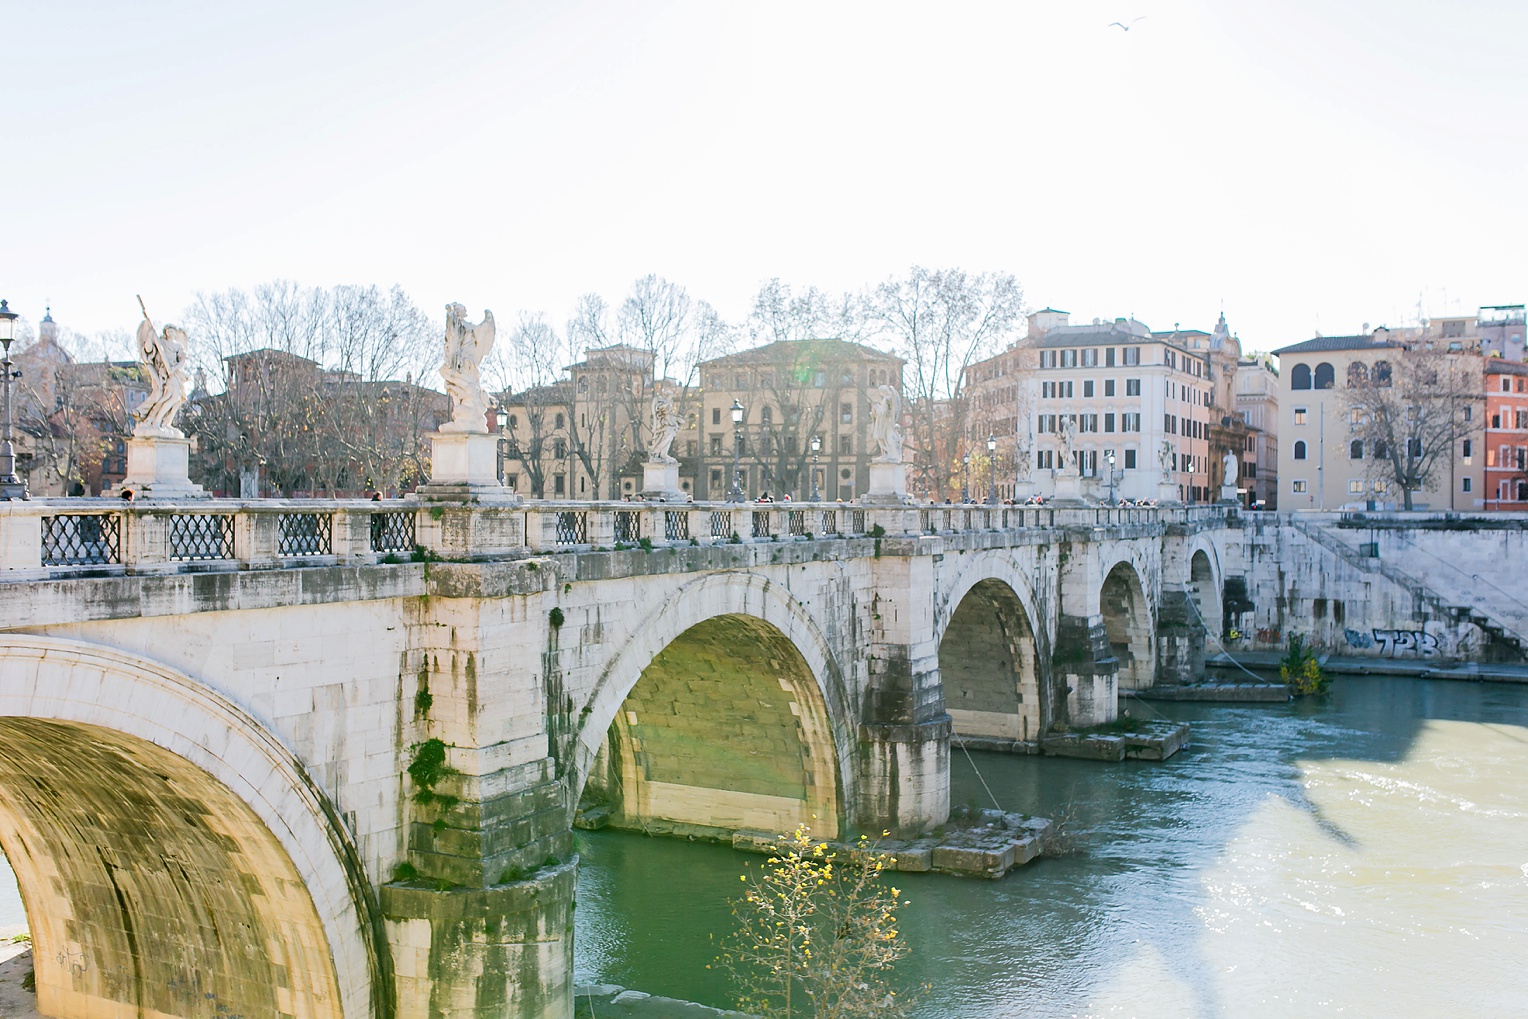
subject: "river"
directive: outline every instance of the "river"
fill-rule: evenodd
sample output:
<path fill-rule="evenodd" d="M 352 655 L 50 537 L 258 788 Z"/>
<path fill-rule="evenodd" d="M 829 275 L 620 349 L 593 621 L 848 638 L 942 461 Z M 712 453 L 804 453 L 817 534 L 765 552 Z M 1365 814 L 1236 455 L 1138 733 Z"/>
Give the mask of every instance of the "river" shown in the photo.
<path fill-rule="evenodd" d="M 1079 852 L 1033 863 L 996 882 L 931 875 L 896 875 L 910 901 L 902 927 L 913 952 L 902 965 L 908 983 L 929 985 L 920 1015 L 929 1019 L 1090 1016 L 1494 1016 L 1528 1012 L 1528 687 L 1340 676 L 1329 697 L 1283 706 L 1152 705 L 1150 710 L 1193 723 L 1193 746 L 1165 763 L 1110 764 L 985 754 L 954 754 L 953 802 L 986 803 L 976 768 L 1005 809 L 1070 818 Z M 716 953 L 710 937 L 727 931 L 745 857 L 726 848 L 616 832 L 580 833 L 582 868 L 576 914 L 577 976 L 716 1005 L 730 1004 L 727 985 L 705 966 Z"/>
<path fill-rule="evenodd" d="M 897 875 L 910 901 L 902 928 L 913 952 L 903 966 L 906 981 L 929 986 L 920 1014 L 927 1019 L 1090 1016 L 1303 1017 L 1318 1013 L 1397 1017 L 1528 1015 L 1528 687 L 1342 676 L 1328 698 L 1282 706 L 1154 705 L 1153 710 L 1193 723 L 1193 746 L 1165 763 L 1108 764 L 983 754 L 954 756 L 953 802 L 985 804 L 979 771 L 1004 809 L 1069 818 L 1079 852 L 1033 863 L 996 882 L 931 875 Z M 576 924 L 578 977 L 716 1005 L 729 1005 L 729 989 L 707 965 L 731 922 L 728 902 L 747 858 L 727 848 L 616 832 L 578 833 L 581 867 Z M 0 927 L 24 922 L 13 878 L 0 872 Z"/>

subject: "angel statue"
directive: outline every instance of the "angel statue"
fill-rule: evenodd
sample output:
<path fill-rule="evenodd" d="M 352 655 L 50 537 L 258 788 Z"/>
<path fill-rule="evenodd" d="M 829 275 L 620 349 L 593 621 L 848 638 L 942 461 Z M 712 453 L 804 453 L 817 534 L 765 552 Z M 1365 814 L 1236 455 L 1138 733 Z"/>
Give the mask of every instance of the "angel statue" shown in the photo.
<path fill-rule="evenodd" d="M 1021 446 L 1016 449 L 1014 456 L 1015 473 L 1018 480 L 1026 481 L 1030 478 L 1032 471 L 1032 450 L 1027 446 Z"/>
<path fill-rule="evenodd" d="M 1075 472 L 1076 421 L 1074 415 L 1062 415 L 1059 430 L 1059 440 L 1061 448 L 1061 471 L 1066 472 Z"/>
<path fill-rule="evenodd" d="M 884 463 L 901 463 L 903 442 L 902 427 L 902 399 L 900 393 L 892 386 L 884 384 L 878 387 L 878 395 L 871 407 L 871 436 L 880 451 L 873 461 Z"/>
<path fill-rule="evenodd" d="M 675 438 L 679 429 L 679 416 L 672 396 L 665 393 L 659 393 L 654 397 L 652 405 L 652 436 L 648 449 L 647 463 L 675 463 L 679 462 L 668 452 Z"/>
<path fill-rule="evenodd" d="M 1161 480 L 1165 483 L 1171 482 L 1174 464 L 1175 451 L 1172 443 L 1168 440 L 1163 440 L 1158 452 L 1158 459 L 1162 474 Z"/>
<path fill-rule="evenodd" d="M 1236 454 L 1229 449 L 1225 452 L 1223 461 L 1224 477 L 1223 485 L 1234 486 L 1238 480 L 1239 472 L 1239 460 Z"/>
<path fill-rule="evenodd" d="M 442 433 L 487 433 L 488 400 L 483 392 L 480 377 L 480 365 L 493 346 L 496 330 L 492 311 L 485 310 L 483 322 L 473 325 L 466 319 L 466 308 L 460 303 L 447 304 L 444 355 L 441 375 L 452 402 L 452 419 L 439 427 Z"/>
<path fill-rule="evenodd" d="M 135 436 L 171 438 L 184 438 L 183 433 L 174 427 L 174 419 L 186 400 L 186 332 L 173 325 L 166 325 L 161 333 L 157 333 L 140 298 L 144 319 L 138 326 L 136 339 L 139 358 L 149 385 L 149 393 L 133 414 L 138 420 L 133 432 Z"/>

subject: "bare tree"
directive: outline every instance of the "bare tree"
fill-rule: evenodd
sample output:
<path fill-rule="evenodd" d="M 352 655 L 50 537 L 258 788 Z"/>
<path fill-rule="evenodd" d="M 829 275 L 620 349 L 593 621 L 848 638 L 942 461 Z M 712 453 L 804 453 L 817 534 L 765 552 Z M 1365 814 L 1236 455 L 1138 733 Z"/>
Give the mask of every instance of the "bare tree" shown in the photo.
<path fill-rule="evenodd" d="M 870 294 L 871 315 L 878 335 L 906 360 L 907 386 L 916 420 L 912 436 L 918 467 L 932 472 L 931 485 L 937 495 L 946 492 L 957 471 L 962 438 L 967 432 L 967 410 L 962 394 L 967 367 L 996 353 L 1012 333 L 1023 312 L 1023 292 L 1014 276 L 997 273 L 970 274 L 960 269 L 932 270 L 915 265 L 903 279 L 887 279 Z"/>
<path fill-rule="evenodd" d="M 1354 440 L 1364 442 L 1369 477 L 1395 485 L 1402 493 L 1404 509 L 1412 510 L 1414 492 L 1433 487 L 1452 460 L 1461 441 L 1471 435 L 1484 403 L 1481 360 L 1477 355 L 1436 351 L 1420 346 L 1396 347 L 1393 355 L 1366 368 L 1359 362 L 1350 372 L 1344 401 L 1352 413 Z"/>

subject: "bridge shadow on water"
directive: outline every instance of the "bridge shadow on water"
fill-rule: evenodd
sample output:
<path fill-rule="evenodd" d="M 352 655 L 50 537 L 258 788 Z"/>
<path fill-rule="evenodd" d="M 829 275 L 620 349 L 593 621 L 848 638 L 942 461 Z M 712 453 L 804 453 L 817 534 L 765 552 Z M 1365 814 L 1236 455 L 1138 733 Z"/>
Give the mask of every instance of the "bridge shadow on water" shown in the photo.
<path fill-rule="evenodd" d="M 977 769 L 1003 808 L 1063 819 L 1077 852 L 1029 865 L 994 883 L 933 875 L 897 875 L 911 901 L 902 927 L 914 951 L 902 968 L 907 981 L 929 987 L 921 1014 L 930 1018 L 1099 1015 L 1184 1016 L 1301 1015 L 1343 1007 L 1365 1014 L 1503 1014 L 1528 1010 L 1528 978 L 1477 952 L 1469 963 L 1453 960 L 1480 930 L 1496 932 L 1508 957 L 1528 946 L 1528 935 L 1508 920 L 1528 906 L 1528 860 L 1520 851 L 1528 831 L 1528 687 L 1369 677 L 1339 677 L 1330 696 L 1281 706 L 1135 705 L 1131 711 L 1191 721 L 1194 745 L 1167 762 L 1102 763 L 955 752 L 951 803 L 989 806 Z M 580 836 L 585 860 L 577 908 L 579 976 L 718 1005 L 728 1004 L 728 987 L 707 965 L 731 921 L 726 899 L 737 894 L 739 872 L 760 862 L 719 847 L 603 832 Z M 1415 982 L 1429 972 L 1442 981 L 1430 1000 Z"/>

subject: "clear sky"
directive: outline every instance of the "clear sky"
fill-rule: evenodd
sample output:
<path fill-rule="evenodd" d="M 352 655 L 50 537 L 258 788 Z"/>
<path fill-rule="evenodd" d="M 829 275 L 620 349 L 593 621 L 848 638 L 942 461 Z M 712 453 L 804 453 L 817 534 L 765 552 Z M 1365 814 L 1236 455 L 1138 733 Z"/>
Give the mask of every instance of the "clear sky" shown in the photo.
<path fill-rule="evenodd" d="M 655 271 L 740 320 L 765 278 L 838 289 L 869 284 L 917 263 L 1016 273 L 1033 307 L 1063 307 L 1078 319 L 1134 313 L 1153 327 L 1211 326 L 1219 309 L 1254 350 L 1415 316 L 1528 299 L 1528 60 L 1528 3 L 1406 0 L 1074 0 L 925 3 L 558 2 L 390 3 L 6 0 L 3 17 L 0 295 L 35 322 L 49 300 L 60 323 L 84 332 L 133 326 L 141 292 L 158 318 L 173 318 L 195 293 L 286 277 L 313 284 L 400 283 L 433 316 L 451 299 L 507 319 L 520 309 L 543 309 L 561 323 L 577 293 L 595 289 L 617 303 L 634 277 Z"/>

